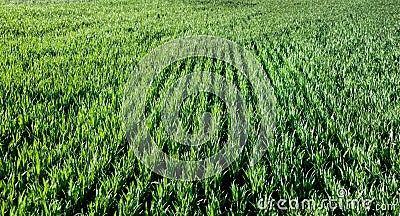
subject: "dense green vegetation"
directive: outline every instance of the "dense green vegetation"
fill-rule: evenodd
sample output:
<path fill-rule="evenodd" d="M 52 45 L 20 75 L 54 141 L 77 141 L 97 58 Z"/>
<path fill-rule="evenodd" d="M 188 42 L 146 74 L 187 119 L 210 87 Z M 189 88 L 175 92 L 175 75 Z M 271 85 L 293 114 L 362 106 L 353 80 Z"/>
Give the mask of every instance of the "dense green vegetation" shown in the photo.
<path fill-rule="evenodd" d="M 321 200 L 336 196 L 337 189 L 348 188 L 350 198 L 365 197 L 375 200 L 371 209 L 322 209 L 321 213 L 364 215 L 374 213 L 398 215 L 400 211 L 400 58 L 400 2 L 395 0 L 319 1 L 300 0 L 264 1 L 193 1 L 126 1 L 114 0 L 84 1 L 18 1 L 0 2 L 0 215 L 17 214 L 74 214 L 78 213 L 167 214 L 189 215 L 200 214 L 269 214 L 270 210 L 259 210 L 257 201 L 270 197 L 276 200 L 293 198 Z M 253 53 L 262 65 L 274 89 L 277 100 L 274 138 L 262 160 L 254 167 L 247 167 L 248 152 L 251 148 L 251 138 L 241 158 L 220 175 L 202 181 L 188 182 L 170 180 L 154 173 L 137 160 L 129 146 L 121 120 L 121 109 L 125 85 L 139 60 L 154 48 L 170 40 L 193 35 L 213 35 L 234 41 Z M 157 97 L 165 84 L 194 69 L 215 72 L 231 77 L 238 72 L 228 65 L 206 58 L 188 58 L 167 67 L 150 97 Z M 212 95 L 203 94 L 191 97 L 182 107 L 182 117 L 198 124 L 194 119 L 203 109 L 220 116 L 224 111 L 224 106 Z M 243 85 L 242 93 L 248 104 L 256 105 L 248 85 Z M 274 210 L 277 214 L 313 214 L 312 210 Z M 374 211 L 374 206 L 387 203 L 397 204 L 396 210 Z M 182 151 L 170 143 L 165 149 L 178 157 Z M 202 156 L 211 154 L 218 145 L 209 145 L 210 149 L 199 149 Z M 191 158 L 199 156 L 191 149 L 186 156 Z M 220 117 L 222 129 L 228 127 L 224 119 Z M 150 126 L 156 131 L 158 122 L 154 120 Z M 257 111 L 255 107 L 253 119 L 257 122 Z"/>

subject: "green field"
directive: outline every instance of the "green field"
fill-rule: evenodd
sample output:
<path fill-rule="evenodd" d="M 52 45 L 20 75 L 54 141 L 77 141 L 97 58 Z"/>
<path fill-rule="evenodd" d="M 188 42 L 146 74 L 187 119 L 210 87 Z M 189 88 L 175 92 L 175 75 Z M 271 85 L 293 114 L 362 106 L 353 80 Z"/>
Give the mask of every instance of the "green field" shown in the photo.
<path fill-rule="evenodd" d="M 84 214 L 213 215 L 225 214 L 230 215 L 276 214 L 301 215 L 327 214 L 350 215 L 400 215 L 400 0 L 313 1 L 309 0 L 244 0 L 176 0 L 162 1 L 124 0 L 64 1 L 3 1 L 0 7 L 0 215 Z M 218 117 L 218 133 L 213 135 L 214 141 L 201 148 L 186 149 L 162 136 L 157 99 L 163 96 L 163 91 L 182 75 L 195 71 L 207 71 L 220 74 L 238 86 L 246 104 L 253 112 L 251 125 L 255 128 L 260 124 L 260 113 L 257 107 L 258 96 L 252 93 L 253 86 L 269 81 L 276 97 L 274 136 L 263 158 L 253 167 L 249 166 L 249 155 L 255 135 L 251 133 L 240 158 L 221 174 L 199 181 L 178 181 L 165 178 L 153 172 L 136 158 L 127 139 L 122 120 L 122 108 L 126 85 L 139 61 L 152 50 L 171 40 L 195 35 L 210 35 L 228 39 L 250 51 L 262 65 L 266 78 L 250 85 L 232 65 L 211 58 L 195 57 L 180 60 L 165 68 L 150 88 L 147 113 L 150 118 L 148 125 L 160 146 L 169 154 L 177 158 L 191 160 L 211 156 L 221 147 L 220 139 L 226 139 L 230 120 L 223 102 L 213 95 L 204 93 L 190 96 L 182 105 L 181 113 L 188 131 L 199 131 L 199 113 L 209 111 Z M 268 200 L 312 199 L 320 204 L 324 199 L 337 198 L 340 189 L 347 189 L 347 199 L 374 199 L 369 208 L 303 209 L 279 209 L 275 203 L 272 209 L 260 209 L 258 202 Z"/>

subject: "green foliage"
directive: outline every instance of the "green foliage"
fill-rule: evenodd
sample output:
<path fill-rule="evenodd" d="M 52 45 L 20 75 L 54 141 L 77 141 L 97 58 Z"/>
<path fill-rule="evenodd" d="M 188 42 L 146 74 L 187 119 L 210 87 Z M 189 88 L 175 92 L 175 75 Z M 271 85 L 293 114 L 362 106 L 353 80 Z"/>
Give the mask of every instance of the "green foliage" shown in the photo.
<path fill-rule="evenodd" d="M 193 215 L 204 214 L 269 214 L 257 208 L 257 201 L 264 197 L 271 197 L 277 200 L 293 198 L 322 200 L 332 196 L 338 188 L 348 188 L 352 197 L 374 198 L 376 203 L 398 203 L 397 210 L 377 213 L 396 215 L 400 214 L 400 154 L 400 2 L 395 0 L 331 1 L 191 1 L 25 1 L 19 0 L 0 3 L 0 177 L 0 215 L 31 214 L 161 214 Z M 137 160 L 129 146 L 122 126 L 120 113 L 124 86 L 138 61 L 152 49 L 170 40 L 193 35 L 210 35 L 222 37 L 236 42 L 254 54 L 262 64 L 275 90 L 277 101 L 275 137 L 262 161 L 253 167 L 248 167 L 248 153 L 251 149 L 251 138 L 242 157 L 220 175 L 199 182 L 182 182 L 165 179 L 153 173 Z M 171 65 L 153 87 L 153 100 L 181 74 L 189 73 L 194 70 L 216 72 L 225 75 L 238 85 L 247 104 L 254 110 L 253 125 L 257 125 L 257 104 L 250 86 L 228 65 L 205 58 L 189 58 Z M 198 130 L 200 113 L 206 110 L 221 117 L 217 139 L 224 136 L 229 118 L 222 117 L 225 107 L 211 95 L 204 94 L 188 98 L 182 108 L 182 118 L 187 118 L 190 130 Z M 209 143 L 205 149 L 184 149 L 174 142 L 160 142 L 175 157 L 201 158 L 213 154 L 220 146 Z M 348 211 L 336 209 L 335 214 L 371 215 L 372 210 Z M 279 211 L 275 209 L 278 214 L 314 214 L 308 211 Z M 157 135 L 157 118 L 149 124 Z"/>

